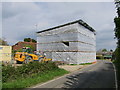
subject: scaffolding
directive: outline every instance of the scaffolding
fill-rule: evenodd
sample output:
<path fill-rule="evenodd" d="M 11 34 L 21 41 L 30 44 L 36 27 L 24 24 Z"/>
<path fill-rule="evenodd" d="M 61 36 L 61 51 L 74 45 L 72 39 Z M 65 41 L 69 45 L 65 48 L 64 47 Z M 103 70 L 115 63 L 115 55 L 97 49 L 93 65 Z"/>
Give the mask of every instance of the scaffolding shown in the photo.
<path fill-rule="evenodd" d="M 91 27 L 87 27 L 87 24 L 83 25 L 83 22 L 81 25 L 81 21 L 74 22 L 70 23 L 53 28 L 46 30 L 42 30 L 44 31 L 37 32 L 37 51 L 43 52 L 46 53 L 46 57 L 48 58 L 52 58 L 53 61 L 64 61 L 69 63 L 70 64 L 75 64 L 88 63 L 95 62 L 96 60 L 96 43 L 95 32 Z"/>

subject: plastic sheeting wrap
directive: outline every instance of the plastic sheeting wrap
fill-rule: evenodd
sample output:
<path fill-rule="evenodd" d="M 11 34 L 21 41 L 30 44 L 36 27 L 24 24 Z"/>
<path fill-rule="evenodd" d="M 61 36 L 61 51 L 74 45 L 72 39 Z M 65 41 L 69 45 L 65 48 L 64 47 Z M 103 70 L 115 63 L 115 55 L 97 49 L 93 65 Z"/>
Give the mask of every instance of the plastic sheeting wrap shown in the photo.
<path fill-rule="evenodd" d="M 52 57 L 53 61 L 64 61 L 69 63 L 70 64 L 78 64 L 77 59 L 77 52 L 52 52 Z"/>
<path fill-rule="evenodd" d="M 38 49 L 42 51 L 57 51 L 55 52 L 60 51 L 77 51 L 78 49 L 78 45 L 76 43 L 70 42 L 69 44 L 71 45 L 67 46 L 63 43 L 55 43 L 43 44 L 39 44 L 39 48 Z"/>
<path fill-rule="evenodd" d="M 78 33 L 69 32 L 67 33 L 63 33 L 51 35 L 43 36 L 38 37 L 38 41 L 37 39 L 38 43 L 49 43 L 56 42 L 69 41 L 78 41 Z"/>
<path fill-rule="evenodd" d="M 95 39 L 94 39 L 90 37 L 84 36 L 86 35 L 79 34 L 78 37 L 78 41 L 84 42 L 90 44 L 95 45 Z"/>
<path fill-rule="evenodd" d="M 63 33 L 68 32 L 78 32 L 77 28 L 78 26 L 77 22 L 76 24 L 74 24 L 62 27 L 54 29 L 49 31 L 38 33 L 38 36 L 42 36 L 51 35 Z"/>
<path fill-rule="evenodd" d="M 90 44 L 80 43 L 78 41 L 78 50 L 81 51 L 94 51 L 95 53 L 96 49 L 95 46 Z"/>
<path fill-rule="evenodd" d="M 91 53 L 77 52 L 52 52 L 52 57 L 53 61 L 64 61 L 69 63 L 70 64 L 77 64 L 86 63 L 90 63 L 96 61 L 95 55 L 97 55 L 95 53 Z"/>
<path fill-rule="evenodd" d="M 80 33 L 89 37 L 91 37 L 95 39 L 95 35 L 92 33 L 94 32 L 92 32 L 86 28 L 78 24 L 77 29 L 78 29 L 78 33 L 79 31 Z"/>
<path fill-rule="evenodd" d="M 45 52 L 47 58 L 52 58 L 53 61 L 65 61 L 71 64 L 75 64 L 86 63 L 94 62 L 96 59 L 96 42 L 95 33 L 89 30 L 81 25 L 77 23 L 75 24 L 73 24 L 62 27 L 47 31 L 39 33 L 38 32 L 37 42 L 38 42 L 37 46 L 37 50 L 43 52 Z"/>
<path fill-rule="evenodd" d="M 83 63 L 89 63 L 97 61 L 96 60 L 96 53 L 95 52 L 91 53 L 85 52 L 79 52 L 77 58 L 78 62 L 77 60 L 78 64 Z"/>

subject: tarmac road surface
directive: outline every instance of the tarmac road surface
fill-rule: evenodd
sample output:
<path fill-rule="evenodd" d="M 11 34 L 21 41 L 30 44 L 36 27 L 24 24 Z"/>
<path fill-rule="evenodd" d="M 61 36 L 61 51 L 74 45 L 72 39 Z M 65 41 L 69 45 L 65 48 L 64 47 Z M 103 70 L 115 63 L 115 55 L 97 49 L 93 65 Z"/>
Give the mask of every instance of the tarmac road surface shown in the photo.
<path fill-rule="evenodd" d="M 115 79 L 115 73 L 113 65 L 110 61 L 105 60 L 101 60 L 99 61 L 95 64 L 93 64 L 89 66 L 77 71 L 67 75 L 65 75 L 56 79 L 52 80 L 42 84 L 39 84 L 31 88 L 31 89 L 34 88 L 116 88 Z"/>

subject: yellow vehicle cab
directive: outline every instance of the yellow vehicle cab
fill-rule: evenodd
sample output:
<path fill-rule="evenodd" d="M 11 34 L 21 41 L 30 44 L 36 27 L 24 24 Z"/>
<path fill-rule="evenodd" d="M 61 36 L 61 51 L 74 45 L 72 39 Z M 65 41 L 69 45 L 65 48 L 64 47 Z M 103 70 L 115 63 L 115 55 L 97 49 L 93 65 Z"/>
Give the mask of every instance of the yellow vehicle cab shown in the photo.
<path fill-rule="evenodd" d="M 23 52 L 16 52 L 14 59 L 17 61 L 17 63 L 27 63 L 32 61 L 40 61 L 41 62 L 51 61 L 53 59 L 47 58 L 45 56 L 42 56 L 42 55 L 36 55 L 36 54 L 33 54 L 29 52 L 30 48 L 27 48 L 27 49 L 26 48 L 23 49 Z M 29 49 L 29 50 L 28 49 Z"/>

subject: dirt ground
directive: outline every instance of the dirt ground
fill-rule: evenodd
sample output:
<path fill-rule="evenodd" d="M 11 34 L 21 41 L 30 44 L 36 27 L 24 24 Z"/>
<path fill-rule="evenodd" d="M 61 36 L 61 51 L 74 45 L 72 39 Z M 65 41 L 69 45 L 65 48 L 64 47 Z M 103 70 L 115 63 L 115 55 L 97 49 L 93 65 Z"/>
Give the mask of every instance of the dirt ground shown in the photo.
<path fill-rule="evenodd" d="M 59 65 L 58 67 L 66 70 L 70 72 L 74 72 L 75 71 L 83 68 L 89 65 Z"/>

